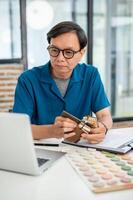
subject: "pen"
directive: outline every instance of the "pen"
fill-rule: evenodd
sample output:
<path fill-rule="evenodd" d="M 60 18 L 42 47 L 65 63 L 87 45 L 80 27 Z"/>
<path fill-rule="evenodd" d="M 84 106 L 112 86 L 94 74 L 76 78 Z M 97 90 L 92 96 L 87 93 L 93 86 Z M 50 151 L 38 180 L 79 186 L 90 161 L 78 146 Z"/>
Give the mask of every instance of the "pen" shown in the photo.
<path fill-rule="evenodd" d="M 42 143 L 34 143 L 34 145 L 39 146 L 56 146 L 56 147 L 60 145 L 58 144 L 54 144 Z"/>

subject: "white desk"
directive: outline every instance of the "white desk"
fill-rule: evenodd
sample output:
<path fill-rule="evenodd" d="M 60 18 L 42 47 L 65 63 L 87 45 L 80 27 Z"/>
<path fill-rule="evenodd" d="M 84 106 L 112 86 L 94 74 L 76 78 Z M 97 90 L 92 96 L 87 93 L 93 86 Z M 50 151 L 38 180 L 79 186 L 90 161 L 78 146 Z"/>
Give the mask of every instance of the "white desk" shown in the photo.
<path fill-rule="evenodd" d="M 36 177 L 25 175 L 9 172 L 4 171 L 0 170 L 0 200 L 113 200 L 125 200 L 132 199 L 133 195 L 133 191 L 132 189 L 115 192 L 111 192 L 99 194 L 92 193 L 87 186 L 81 179 L 73 169 L 65 157 L 63 157 L 52 166 L 49 170 L 45 171 L 43 175 Z"/>

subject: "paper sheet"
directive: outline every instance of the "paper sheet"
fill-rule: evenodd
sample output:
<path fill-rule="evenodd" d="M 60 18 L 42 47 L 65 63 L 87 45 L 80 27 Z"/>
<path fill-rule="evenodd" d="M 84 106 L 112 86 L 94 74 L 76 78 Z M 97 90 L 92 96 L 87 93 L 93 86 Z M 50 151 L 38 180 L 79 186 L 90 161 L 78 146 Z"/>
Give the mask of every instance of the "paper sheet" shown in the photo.
<path fill-rule="evenodd" d="M 112 148 L 116 148 L 120 147 L 125 144 L 131 141 L 132 139 L 133 141 L 133 127 L 130 127 L 128 128 L 112 129 L 108 131 L 108 132 L 105 138 L 101 143 L 95 144 L 95 146 L 107 147 Z M 87 145 L 87 142 L 84 140 L 80 141 L 77 143 L 80 144 Z"/>

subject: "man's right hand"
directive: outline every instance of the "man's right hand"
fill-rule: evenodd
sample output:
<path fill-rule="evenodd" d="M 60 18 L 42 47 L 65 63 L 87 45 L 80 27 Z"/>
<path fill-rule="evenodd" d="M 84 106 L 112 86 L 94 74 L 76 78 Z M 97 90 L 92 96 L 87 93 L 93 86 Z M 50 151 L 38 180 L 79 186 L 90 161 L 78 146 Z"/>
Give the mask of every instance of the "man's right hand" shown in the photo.
<path fill-rule="evenodd" d="M 54 131 L 53 129 L 56 138 L 60 138 L 64 137 L 62 138 L 67 138 L 72 136 L 76 134 L 74 131 L 74 129 L 77 125 L 77 123 L 72 120 L 68 118 L 66 118 L 59 116 L 60 117 L 56 117 L 55 120 L 53 127 Z"/>

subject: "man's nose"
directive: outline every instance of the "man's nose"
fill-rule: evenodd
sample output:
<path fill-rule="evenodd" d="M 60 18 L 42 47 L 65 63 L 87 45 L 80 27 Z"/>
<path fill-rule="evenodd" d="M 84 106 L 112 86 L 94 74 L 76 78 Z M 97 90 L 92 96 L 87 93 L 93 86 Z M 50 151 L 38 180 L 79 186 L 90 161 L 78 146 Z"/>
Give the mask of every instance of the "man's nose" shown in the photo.
<path fill-rule="evenodd" d="M 58 57 L 58 59 L 63 59 L 64 61 L 65 58 L 63 54 L 63 51 L 60 51 Z"/>

